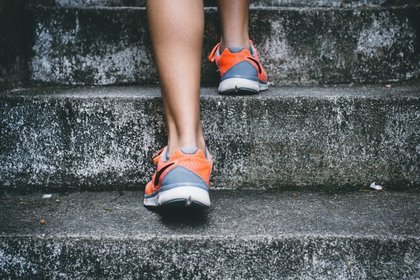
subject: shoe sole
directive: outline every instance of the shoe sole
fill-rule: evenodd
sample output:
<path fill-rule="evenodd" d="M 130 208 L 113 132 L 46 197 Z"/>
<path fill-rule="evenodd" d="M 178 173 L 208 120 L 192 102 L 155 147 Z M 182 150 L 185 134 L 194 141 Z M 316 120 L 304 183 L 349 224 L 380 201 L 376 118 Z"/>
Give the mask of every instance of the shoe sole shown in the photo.
<path fill-rule="evenodd" d="M 149 207 L 186 207 L 207 208 L 211 205 L 208 191 L 195 186 L 180 186 L 172 189 L 167 190 L 160 192 L 155 196 L 150 198 L 144 198 L 144 206 Z"/>
<path fill-rule="evenodd" d="M 243 78 L 230 78 L 220 82 L 218 89 L 219 94 L 226 95 L 247 95 L 256 94 L 260 92 L 268 89 L 268 84 Z"/>

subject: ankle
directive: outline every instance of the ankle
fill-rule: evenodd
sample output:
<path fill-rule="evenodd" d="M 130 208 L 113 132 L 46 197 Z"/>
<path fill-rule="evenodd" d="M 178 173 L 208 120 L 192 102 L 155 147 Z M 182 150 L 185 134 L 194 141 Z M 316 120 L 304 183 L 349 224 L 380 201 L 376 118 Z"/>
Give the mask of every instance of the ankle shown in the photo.
<path fill-rule="evenodd" d="M 249 38 L 250 37 L 246 37 L 242 38 L 234 40 L 225 40 L 222 38 L 221 37 L 220 44 L 220 52 L 222 52 L 225 48 L 236 47 L 244 48 L 246 49 L 250 47 Z"/>

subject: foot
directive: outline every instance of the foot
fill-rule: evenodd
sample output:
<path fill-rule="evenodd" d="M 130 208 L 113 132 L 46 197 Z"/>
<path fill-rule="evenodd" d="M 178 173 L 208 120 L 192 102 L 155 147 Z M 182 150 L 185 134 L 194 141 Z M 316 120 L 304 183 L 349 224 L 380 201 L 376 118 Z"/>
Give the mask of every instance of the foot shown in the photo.
<path fill-rule="evenodd" d="M 209 189 L 209 181 L 212 168 L 212 161 L 207 149 L 205 153 L 201 150 L 197 148 L 182 148 L 174 151 L 170 158 L 167 157 L 167 148 L 162 148 L 154 157 L 154 162 L 157 166 L 157 170 L 150 181 L 146 186 L 144 198 L 144 206 L 151 206 L 186 207 L 193 207 L 206 208 L 210 206 Z"/>
<path fill-rule="evenodd" d="M 250 49 L 232 47 L 226 48 L 220 53 L 220 43 L 215 46 L 209 56 L 210 62 L 215 62 L 218 67 L 221 77 L 220 83 L 218 89 L 218 93 L 228 95 L 255 94 L 261 91 L 268 90 L 267 75 L 259 60 L 258 53 L 250 40 Z"/>

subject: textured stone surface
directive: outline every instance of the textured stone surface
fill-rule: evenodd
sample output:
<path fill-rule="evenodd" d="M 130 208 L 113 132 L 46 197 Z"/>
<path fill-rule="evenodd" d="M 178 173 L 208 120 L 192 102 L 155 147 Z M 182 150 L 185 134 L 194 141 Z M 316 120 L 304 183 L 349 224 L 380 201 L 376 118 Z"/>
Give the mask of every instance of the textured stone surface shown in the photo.
<path fill-rule="evenodd" d="M 275 6 L 298 7 L 349 7 L 372 6 L 408 5 L 419 4 L 419 0 L 315 0 L 251 0 L 250 3 L 254 7 L 271 7 Z M 144 6 L 146 1 L 144 0 L 34 0 L 31 2 L 39 3 L 45 5 L 55 5 L 63 7 L 96 7 L 105 6 L 109 7 L 118 6 Z M 215 6 L 217 2 L 214 0 L 204 0 L 206 6 Z"/>
<path fill-rule="evenodd" d="M 7 88 L 11 88 L 21 86 L 27 82 L 29 78 L 28 71 L 28 64 L 30 45 L 28 34 L 30 34 L 29 29 L 30 20 L 29 20 L 24 8 L 24 1 L 20 0 L 12 1 L 0 0 L 0 90 Z"/>
<path fill-rule="evenodd" d="M 271 82 L 278 85 L 349 83 L 375 83 L 385 81 L 405 81 L 419 78 L 420 68 L 420 48 L 419 33 L 420 29 L 419 6 L 404 8 L 369 8 L 361 9 L 297 8 L 253 9 L 251 13 L 251 27 L 250 32 L 259 50 Z M 36 20 L 34 52 L 31 64 L 31 80 L 37 83 L 98 85 L 144 83 L 154 84 L 158 81 L 151 53 L 150 40 L 147 34 L 146 14 L 144 8 L 93 8 L 85 9 L 39 8 L 33 9 Z M 203 54 L 207 54 L 218 40 L 218 17 L 215 9 L 208 8 L 206 14 L 206 28 Z M 202 80 L 204 84 L 215 85 L 218 81 L 218 74 L 203 55 Z"/>
<path fill-rule="evenodd" d="M 388 189 L 415 190 L 420 186 L 420 87 L 416 84 L 411 86 L 373 87 L 275 88 L 258 96 L 232 97 L 217 96 L 215 88 L 203 88 L 202 93 L 202 116 L 208 145 L 216 160 L 212 186 L 217 189 L 269 188 L 292 189 L 339 190 L 358 189 L 375 181 Z M 0 182 L 2 190 L 15 189 L 37 190 L 44 189 L 87 189 L 94 190 L 132 188 L 139 188 L 149 180 L 153 172 L 151 155 L 165 144 L 165 135 L 160 96 L 157 88 L 133 87 L 88 87 L 84 88 L 56 88 L 13 91 L 0 95 Z"/>
<path fill-rule="evenodd" d="M 420 194 L 379 192 L 330 195 L 310 193 L 246 192 L 214 191 L 212 195 L 213 206 L 209 212 L 200 213 L 189 211 L 150 212 L 141 205 L 142 192 L 53 194 L 52 199 L 41 199 L 42 194 L 20 196 L 3 194 L 0 199 L 0 277 L 59 278 L 75 278 L 88 277 L 112 279 L 123 277 L 127 279 L 353 279 L 416 279 L 420 277 L 420 222 L 418 216 L 420 209 Z M 47 221 L 45 225 L 38 224 L 41 216 Z"/>

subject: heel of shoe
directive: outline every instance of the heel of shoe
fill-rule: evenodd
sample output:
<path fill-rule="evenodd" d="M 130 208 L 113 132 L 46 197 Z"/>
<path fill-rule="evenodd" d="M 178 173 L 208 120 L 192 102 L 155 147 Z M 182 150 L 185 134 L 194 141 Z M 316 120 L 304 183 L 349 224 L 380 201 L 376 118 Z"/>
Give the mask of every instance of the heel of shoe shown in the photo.
<path fill-rule="evenodd" d="M 159 193 L 158 204 L 162 206 L 196 207 L 201 207 L 205 208 L 210 207 L 211 203 L 210 202 L 209 192 L 199 187 L 193 186 L 179 186 L 174 188 L 173 188 Z"/>
<path fill-rule="evenodd" d="M 144 205 L 147 207 L 155 207 L 159 206 L 168 207 L 186 207 L 207 208 L 211 206 L 208 190 L 205 190 L 201 187 L 185 185 L 186 186 L 179 186 L 157 193 L 157 195 L 150 197 L 144 197 Z"/>
<path fill-rule="evenodd" d="M 222 80 L 219 85 L 218 91 L 219 93 L 224 95 L 228 95 L 232 94 L 233 95 L 238 94 L 236 95 L 257 94 L 259 91 L 259 82 L 243 78 L 230 78 L 228 79 Z"/>

